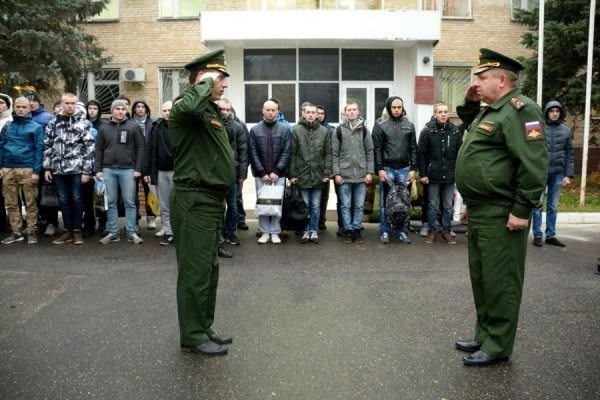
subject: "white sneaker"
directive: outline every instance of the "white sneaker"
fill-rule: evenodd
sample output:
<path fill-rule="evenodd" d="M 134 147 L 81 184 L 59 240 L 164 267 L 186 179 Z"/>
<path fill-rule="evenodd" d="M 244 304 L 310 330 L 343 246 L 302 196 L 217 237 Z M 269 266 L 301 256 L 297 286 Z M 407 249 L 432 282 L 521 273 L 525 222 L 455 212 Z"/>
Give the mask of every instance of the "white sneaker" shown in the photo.
<path fill-rule="evenodd" d="M 258 238 L 258 243 L 261 244 L 265 244 L 269 242 L 270 236 L 268 233 L 263 233 L 259 239 Z"/>
<path fill-rule="evenodd" d="M 281 242 L 281 240 L 278 234 L 272 234 L 271 237 L 271 242 L 274 244 L 280 244 Z"/>
<path fill-rule="evenodd" d="M 423 237 L 427 237 L 428 235 L 428 225 L 427 223 L 423 223 L 420 229 L 419 234 L 419 235 Z"/>
<path fill-rule="evenodd" d="M 48 224 L 46 227 L 44 234 L 44 236 L 49 237 L 55 235 L 55 226 L 52 224 Z"/>
<path fill-rule="evenodd" d="M 164 229 L 162 229 L 160 230 L 155 233 L 155 237 L 162 237 L 166 234 L 165 233 Z"/>
<path fill-rule="evenodd" d="M 136 233 L 131 233 L 133 234 L 128 235 L 128 242 L 134 243 L 135 244 L 139 244 L 143 243 L 143 239 L 139 237 Z"/>
<path fill-rule="evenodd" d="M 450 230 L 450 236 L 452 237 L 456 237 L 456 233 L 452 230 Z"/>
<path fill-rule="evenodd" d="M 148 217 L 147 221 L 148 223 L 148 228 L 149 230 L 153 230 L 157 228 L 155 217 Z"/>

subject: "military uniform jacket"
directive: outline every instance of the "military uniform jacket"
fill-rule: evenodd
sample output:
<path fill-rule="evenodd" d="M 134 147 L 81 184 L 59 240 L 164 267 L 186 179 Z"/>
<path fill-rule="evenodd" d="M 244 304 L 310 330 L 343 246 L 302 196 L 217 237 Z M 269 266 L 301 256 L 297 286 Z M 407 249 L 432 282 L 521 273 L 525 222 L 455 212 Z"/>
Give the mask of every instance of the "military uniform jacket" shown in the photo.
<path fill-rule="evenodd" d="M 212 94 L 213 86 L 212 78 L 208 78 L 185 91 L 174 101 L 169 121 L 169 132 L 174 162 L 174 183 L 177 190 L 203 191 L 207 190 L 226 192 L 231 186 L 235 176 L 233 151 L 229 143 L 227 132 L 222 122 L 218 108 L 209 98 Z"/>
<path fill-rule="evenodd" d="M 503 97 L 478 112 L 473 120 L 473 115 L 479 107 L 460 107 L 456 110 L 467 125 L 472 120 L 459 151 L 456 170 L 456 185 L 467 205 L 490 204 L 510 207 L 511 213 L 517 217 L 525 219 L 529 218 L 533 208 L 540 206 L 540 197 L 545 185 L 547 176 L 548 156 L 543 132 L 544 118 L 541 109 L 532 100 L 521 94 L 519 89 L 514 89 Z"/>

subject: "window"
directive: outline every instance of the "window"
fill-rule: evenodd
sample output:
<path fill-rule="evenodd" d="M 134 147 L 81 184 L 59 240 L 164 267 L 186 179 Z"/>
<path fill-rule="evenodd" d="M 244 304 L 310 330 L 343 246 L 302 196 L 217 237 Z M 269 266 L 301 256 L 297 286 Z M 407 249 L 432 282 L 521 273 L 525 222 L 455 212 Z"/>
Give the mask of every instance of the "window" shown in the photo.
<path fill-rule="evenodd" d="M 248 0 L 248 10 L 275 10 L 296 9 L 296 0 Z"/>
<path fill-rule="evenodd" d="M 436 96 L 435 101 L 438 102 L 444 102 L 448 105 L 450 113 L 455 113 L 457 106 L 462 104 L 467 90 L 471 82 L 471 68 L 461 67 L 436 67 L 434 70 Z"/>
<path fill-rule="evenodd" d="M 393 49 L 342 49 L 342 80 L 349 81 L 393 81 L 394 78 L 393 73 L 394 68 Z"/>
<path fill-rule="evenodd" d="M 110 0 L 106 5 L 103 11 L 98 15 L 89 18 L 90 21 L 94 21 L 113 20 L 119 18 L 119 0 Z"/>
<path fill-rule="evenodd" d="M 448 18 L 471 18 L 471 0 L 423 0 L 423 4 L 422 8 L 425 10 L 438 10 L 441 6 L 443 17 Z"/>
<path fill-rule="evenodd" d="M 520 10 L 524 10 L 531 11 L 538 7 L 539 7 L 539 0 L 512 0 L 511 17 L 514 20 L 516 11 Z"/>
<path fill-rule="evenodd" d="M 310 49 L 299 49 L 299 79 L 303 81 L 337 81 L 339 78 L 339 49 Z"/>
<path fill-rule="evenodd" d="M 160 79 L 159 88 L 159 97 L 160 105 L 167 101 L 172 101 L 182 92 L 190 86 L 188 81 L 189 75 L 189 71 L 182 69 L 159 69 L 159 75 Z"/>
<path fill-rule="evenodd" d="M 175 18 L 198 17 L 201 12 L 205 9 L 205 0 L 159 0 L 160 14 L 160 18 Z"/>
<path fill-rule="evenodd" d="M 276 98 L 280 103 L 280 110 L 289 122 L 294 123 L 296 116 L 296 102 L 295 91 L 296 87 L 295 83 L 262 83 L 258 84 L 245 84 L 245 123 L 259 123 L 262 119 L 262 108 L 265 101 L 270 98 Z"/>
<path fill-rule="evenodd" d="M 119 69 L 104 69 L 97 73 L 90 72 L 83 74 L 80 80 L 77 94 L 79 101 L 86 103 L 93 98 L 101 104 L 102 112 L 104 114 L 109 114 L 111 104 L 120 93 L 119 79 L 120 71 Z"/>
<path fill-rule="evenodd" d="M 364 10 L 378 10 L 382 9 L 382 0 L 338 0 L 337 9 Z"/>
<path fill-rule="evenodd" d="M 301 104 L 305 101 L 309 101 L 316 105 L 323 105 L 326 109 L 326 122 L 333 122 L 337 123 L 339 119 L 339 83 L 324 83 L 320 82 L 318 83 L 299 83 L 299 103 Z"/>
<path fill-rule="evenodd" d="M 267 80 L 271 81 L 282 80 L 296 80 L 296 49 L 250 49 L 244 51 L 244 79 L 247 81 L 254 81 Z"/>

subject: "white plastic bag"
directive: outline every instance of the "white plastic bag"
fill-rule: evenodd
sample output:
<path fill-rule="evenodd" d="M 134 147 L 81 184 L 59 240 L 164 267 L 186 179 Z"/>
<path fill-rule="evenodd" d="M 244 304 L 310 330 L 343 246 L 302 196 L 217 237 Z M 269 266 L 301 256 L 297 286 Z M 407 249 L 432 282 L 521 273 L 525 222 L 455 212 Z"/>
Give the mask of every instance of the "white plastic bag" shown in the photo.
<path fill-rule="evenodd" d="M 459 222 L 463 220 L 465 216 L 466 209 L 466 205 L 464 204 L 463 199 L 459 192 L 457 191 L 455 186 L 454 196 L 453 219 L 453 220 L 457 222 Z"/>
<path fill-rule="evenodd" d="M 275 185 L 271 184 L 272 185 L 265 185 L 258 190 L 257 195 L 257 199 L 255 209 L 255 214 L 258 216 L 271 216 L 282 217 L 282 206 L 283 202 L 284 186 Z"/>

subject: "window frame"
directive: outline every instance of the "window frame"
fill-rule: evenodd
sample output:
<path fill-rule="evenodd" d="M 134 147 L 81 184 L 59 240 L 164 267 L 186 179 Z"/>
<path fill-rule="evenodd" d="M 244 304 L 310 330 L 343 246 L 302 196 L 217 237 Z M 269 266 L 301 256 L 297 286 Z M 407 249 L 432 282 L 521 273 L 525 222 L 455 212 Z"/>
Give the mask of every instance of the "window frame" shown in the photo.
<path fill-rule="evenodd" d="M 120 18 L 120 0 L 110 0 L 105 9 L 98 15 L 86 18 L 86 22 L 105 22 L 118 21 Z M 103 17 L 102 15 L 107 12 L 111 10 L 111 6 L 114 7 L 114 13 L 117 15 L 112 15 Z"/>
<path fill-rule="evenodd" d="M 473 70 L 472 66 L 460 65 L 438 65 L 440 64 L 434 66 L 435 102 L 443 102 L 448 105 L 450 114 L 453 118 L 457 116 L 456 107 L 461 104 L 464 99 L 464 95 L 473 81 Z M 441 96 L 440 78 L 445 78 L 440 76 L 439 71 L 448 71 L 448 69 L 464 70 L 466 76 L 464 82 L 464 88 L 453 89 L 456 91 L 455 98 L 445 98 Z M 447 73 L 445 79 L 450 81 L 453 78 Z"/>
<path fill-rule="evenodd" d="M 77 97 L 82 101 L 86 103 L 93 98 L 102 104 L 101 116 L 104 114 L 110 113 L 110 106 L 119 94 L 121 89 L 120 82 L 120 68 L 102 68 L 101 73 L 106 74 L 110 72 L 116 75 L 116 79 L 97 79 L 98 72 L 84 72 L 81 77 L 77 92 Z M 112 86 L 117 88 L 116 92 L 108 102 L 107 99 L 99 99 L 97 95 L 99 86 Z M 86 95 L 82 96 L 82 91 L 85 91 Z"/>
<path fill-rule="evenodd" d="M 207 6 L 207 0 L 193 0 L 199 2 L 197 13 L 192 15 L 180 15 L 179 11 L 180 9 L 180 2 L 183 0 L 158 0 L 158 19 L 198 19 L 201 12 L 206 10 Z M 170 2 L 171 4 L 172 15 L 163 15 L 163 2 Z"/>
<path fill-rule="evenodd" d="M 158 67 L 159 87 L 159 107 L 167 101 L 173 101 L 180 94 L 189 87 L 192 87 L 189 83 L 189 72 L 182 67 Z M 166 74 L 170 75 L 172 98 L 165 98 L 165 76 Z M 176 80 L 177 85 L 174 84 Z"/>
<path fill-rule="evenodd" d="M 468 20 L 473 19 L 473 0 L 422 0 L 421 5 L 422 10 L 436 11 L 441 3 L 442 6 L 442 19 L 447 19 Z M 466 2 L 468 10 L 466 16 L 462 16 L 448 15 L 444 14 L 444 10 L 446 2 Z M 435 4 L 435 8 L 427 8 L 427 4 Z"/>
<path fill-rule="evenodd" d="M 536 8 L 534 7 L 539 7 L 539 0 L 511 0 L 511 21 L 515 21 L 516 16 L 515 14 L 517 10 L 524 10 L 531 11 Z M 521 2 L 521 6 L 523 2 L 529 3 L 528 4 L 527 8 L 522 8 L 515 4 L 517 2 Z"/>

